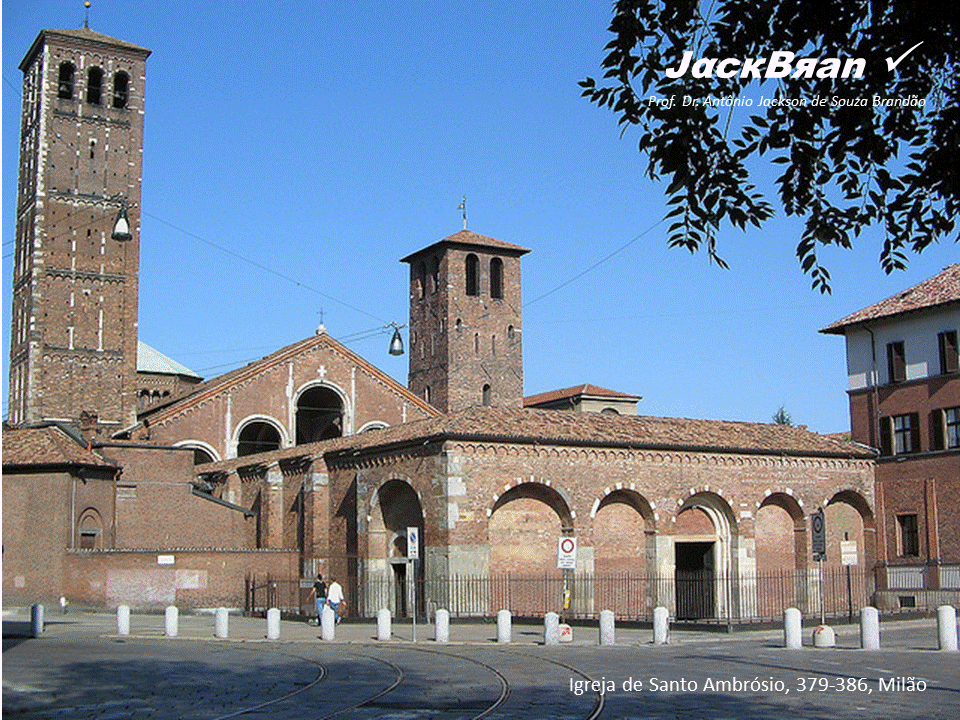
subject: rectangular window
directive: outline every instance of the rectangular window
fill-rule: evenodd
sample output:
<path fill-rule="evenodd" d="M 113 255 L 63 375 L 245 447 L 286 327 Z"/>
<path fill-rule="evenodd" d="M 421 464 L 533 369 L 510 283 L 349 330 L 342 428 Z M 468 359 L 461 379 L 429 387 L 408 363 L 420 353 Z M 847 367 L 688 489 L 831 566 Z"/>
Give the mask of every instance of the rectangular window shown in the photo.
<path fill-rule="evenodd" d="M 903 454 L 920 452 L 919 431 L 919 416 L 916 412 L 892 417 L 892 454 Z"/>
<path fill-rule="evenodd" d="M 900 534 L 900 557 L 919 557 L 919 545 L 918 516 L 914 514 L 897 515 Z"/>
<path fill-rule="evenodd" d="M 941 374 L 957 372 L 960 368 L 960 353 L 958 353 L 958 338 L 956 330 L 939 333 L 938 338 L 940 361 Z"/>
<path fill-rule="evenodd" d="M 960 407 L 944 409 L 945 443 L 946 449 L 953 449 L 960 448 Z"/>
<path fill-rule="evenodd" d="M 888 375 L 888 383 L 903 382 L 906 378 L 905 365 L 906 367 L 905 358 L 904 344 L 901 340 L 896 342 L 892 342 L 887 345 Z"/>

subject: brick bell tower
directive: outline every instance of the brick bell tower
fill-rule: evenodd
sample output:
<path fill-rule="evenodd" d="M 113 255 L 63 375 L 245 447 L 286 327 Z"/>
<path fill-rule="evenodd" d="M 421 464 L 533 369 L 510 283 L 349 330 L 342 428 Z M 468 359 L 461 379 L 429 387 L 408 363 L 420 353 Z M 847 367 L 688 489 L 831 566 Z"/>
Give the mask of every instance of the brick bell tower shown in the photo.
<path fill-rule="evenodd" d="M 410 265 L 410 322 L 409 389 L 445 413 L 476 405 L 523 406 L 521 258 L 529 249 L 464 230 L 401 259 Z"/>
<path fill-rule="evenodd" d="M 84 28 L 41 31 L 20 65 L 24 75 L 12 310 L 9 419 L 14 425 L 55 419 L 77 422 L 82 415 L 96 415 L 106 433 L 135 421 L 136 389 L 139 242 L 145 67 L 150 50 Z M 129 225 L 125 232 L 121 219 L 125 213 Z"/>

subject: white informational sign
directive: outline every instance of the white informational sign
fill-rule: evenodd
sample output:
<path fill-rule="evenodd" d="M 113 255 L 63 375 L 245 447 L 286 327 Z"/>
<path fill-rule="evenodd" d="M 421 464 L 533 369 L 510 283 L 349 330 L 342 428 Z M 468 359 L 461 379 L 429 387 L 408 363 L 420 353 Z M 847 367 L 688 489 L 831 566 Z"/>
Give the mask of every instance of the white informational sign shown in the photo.
<path fill-rule="evenodd" d="M 419 528 L 412 526 L 407 528 L 407 558 L 411 560 L 419 559 Z"/>
<path fill-rule="evenodd" d="M 175 565 L 175 555 L 157 555 L 157 563 L 160 565 Z"/>
<path fill-rule="evenodd" d="M 858 566 L 858 550 L 856 541 L 840 541 L 841 560 L 842 566 Z"/>
<path fill-rule="evenodd" d="M 560 537 L 558 543 L 558 556 L 557 565 L 558 569 L 576 569 L 576 561 L 577 541 L 575 537 Z"/>

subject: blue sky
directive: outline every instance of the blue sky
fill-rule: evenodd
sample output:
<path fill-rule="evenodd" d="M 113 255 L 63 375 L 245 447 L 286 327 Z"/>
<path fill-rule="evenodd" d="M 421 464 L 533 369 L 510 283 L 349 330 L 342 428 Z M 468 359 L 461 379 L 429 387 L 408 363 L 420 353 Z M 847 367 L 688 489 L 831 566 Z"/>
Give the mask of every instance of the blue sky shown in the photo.
<path fill-rule="evenodd" d="M 523 260 L 525 392 L 531 394 L 587 382 L 643 396 L 641 413 L 767 422 L 782 404 L 797 422 L 824 433 L 848 429 L 843 340 L 816 332 L 834 320 L 934 274 L 960 256 L 957 244 L 943 244 L 911 258 L 910 270 L 887 277 L 876 262 L 880 244 L 864 239 L 856 250 L 822 253 L 834 281 L 834 294 L 812 292 L 793 255 L 801 222 L 779 216 L 761 230 L 725 232 L 719 250 L 732 269 L 722 271 L 702 256 L 666 248 L 663 186 L 645 179 L 635 134 L 620 135 L 615 116 L 582 100 L 576 81 L 600 74 L 611 3 L 474 2 L 406 3 L 182 2 L 93 0 L 90 28 L 152 49 L 147 68 L 140 293 L 140 339 L 209 378 L 313 333 L 322 318 L 333 337 L 346 338 L 407 318 L 407 269 L 398 259 L 462 228 L 458 203 L 467 195 L 469 229 L 533 249 Z M 2 1 L 3 412 L 6 416 L 11 268 L 15 220 L 21 74 L 17 66 L 40 29 L 80 27 L 84 11 L 80 0 Z M 408 360 L 387 355 L 388 333 L 347 344 L 404 383 Z M 620 248 L 625 249 L 567 285 L 571 279 Z"/>

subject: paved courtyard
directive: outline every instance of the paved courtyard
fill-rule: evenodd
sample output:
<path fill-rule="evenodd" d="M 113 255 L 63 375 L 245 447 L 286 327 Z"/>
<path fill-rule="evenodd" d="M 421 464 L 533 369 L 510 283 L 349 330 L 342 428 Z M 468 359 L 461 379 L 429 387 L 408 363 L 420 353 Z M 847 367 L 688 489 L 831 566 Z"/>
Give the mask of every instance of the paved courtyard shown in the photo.
<path fill-rule="evenodd" d="M 616 646 L 599 647 L 597 628 L 576 627 L 572 644 L 544 647 L 540 627 L 514 623 L 512 644 L 497 644 L 495 623 L 453 624 L 450 644 L 435 643 L 432 626 L 419 626 L 414 644 L 410 622 L 394 625 L 394 639 L 378 643 L 375 623 L 341 623 L 335 642 L 320 641 L 318 627 L 282 621 L 280 640 L 266 640 L 265 620 L 231 616 L 228 639 L 215 639 L 212 615 L 181 616 L 178 637 L 165 637 L 163 615 L 133 615 L 130 636 L 118 636 L 114 615 L 48 613 L 46 630 L 40 638 L 15 637 L 29 628 L 29 617 L 4 614 L 3 677 L 3 717 L 123 720 L 194 718 L 198 720 L 259 719 L 381 718 L 391 720 L 422 718 L 687 718 L 951 718 L 960 717 L 960 653 L 938 653 L 935 620 L 882 623 L 882 650 L 859 651 L 857 626 L 837 626 L 838 648 L 785 650 L 781 631 L 722 633 L 672 632 L 669 646 L 652 646 L 650 630 L 618 628 Z"/>

